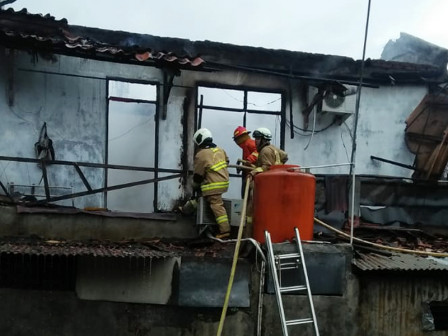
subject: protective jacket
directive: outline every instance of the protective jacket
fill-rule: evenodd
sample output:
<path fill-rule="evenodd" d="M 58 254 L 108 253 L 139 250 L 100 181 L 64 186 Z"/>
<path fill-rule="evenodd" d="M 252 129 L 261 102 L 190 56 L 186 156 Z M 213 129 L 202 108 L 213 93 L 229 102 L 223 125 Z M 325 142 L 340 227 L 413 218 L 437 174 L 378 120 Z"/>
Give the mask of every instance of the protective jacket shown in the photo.
<path fill-rule="evenodd" d="M 201 191 L 203 196 L 222 194 L 228 190 L 229 182 L 229 173 L 227 167 L 229 160 L 225 151 L 213 144 L 212 145 L 199 149 L 194 158 L 194 181 L 200 184 Z"/>
<path fill-rule="evenodd" d="M 246 137 L 248 138 L 241 143 L 237 144 L 242 148 L 243 152 L 243 160 L 247 161 L 251 164 L 255 164 L 258 158 L 258 151 L 257 151 L 255 142 L 252 138 L 248 137 Z"/>
<path fill-rule="evenodd" d="M 256 161 L 257 170 L 258 172 L 265 171 L 269 169 L 271 165 L 275 165 L 282 164 L 286 163 L 288 159 L 288 156 L 286 152 L 278 148 L 271 144 L 267 144 L 260 150 L 257 162 Z"/>

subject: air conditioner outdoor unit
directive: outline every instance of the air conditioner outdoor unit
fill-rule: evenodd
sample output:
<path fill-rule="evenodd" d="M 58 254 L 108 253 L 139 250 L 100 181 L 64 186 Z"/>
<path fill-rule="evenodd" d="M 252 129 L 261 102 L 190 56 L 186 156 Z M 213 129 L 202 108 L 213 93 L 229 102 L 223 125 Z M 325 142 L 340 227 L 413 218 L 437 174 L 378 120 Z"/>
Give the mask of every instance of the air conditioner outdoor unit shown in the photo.
<path fill-rule="evenodd" d="M 322 103 L 317 105 L 317 112 L 323 115 L 330 115 L 334 117 L 338 118 L 341 123 L 343 122 L 355 112 L 356 94 L 352 94 L 344 96 L 338 95 L 330 91 L 327 91 L 324 96 Z M 316 88 L 310 87 L 310 93 L 309 100 L 311 101 L 317 92 Z M 351 92 L 356 92 L 352 89 L 347 89 Z"/>
<path fill-rule="evenodd" d="M 202 196 L 198 200 L 198 204 L 196 220 L 196 224 L 201 226 L 216 225 L 215 218 L 206 200 Z M 231 226 L 239 226 L 241 219 L 242 203 L 242 199 L 223 199 L 225 209 L 229 218 L 229 222 Z"/>
<path fill-rule="evenodd" d="M 340 118 L 340 122 L 344 121 L 354 113 L 355 109 L 356 98 L 356 94 L 347 96 L 343 96 L 337 95 L 332 92 L 328 92 L 324 97 L 322 102 L 322 106 L 321 113 L 328 113 Z"/>

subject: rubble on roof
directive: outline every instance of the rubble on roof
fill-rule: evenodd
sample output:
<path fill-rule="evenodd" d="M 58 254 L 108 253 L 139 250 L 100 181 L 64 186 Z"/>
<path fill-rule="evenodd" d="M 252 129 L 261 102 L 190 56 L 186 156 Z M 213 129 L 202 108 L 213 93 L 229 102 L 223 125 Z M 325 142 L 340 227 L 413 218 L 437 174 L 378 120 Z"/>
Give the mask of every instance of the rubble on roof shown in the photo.
<path fill-rule="evenodd" d="M 354 235 L 358 238 L 379 244 L 397 248 L 429 252 L 443 253 L 448 252 L 448 232 L 444 234 L 440 233 L 429 233 L 428 230 L 423 231 L 423 230 L 412 228 L 398 227 L 393 225 L 391 226 L 381 226 L 374 224 L 365 224 L 365 223 L 354 229 Z"/>
<path fill-rule="evenodd" d="M 435 257 L 438 254 L 445 254 L 448 256 L 448 231 L 438 229 L 432 232 L 427 229 L 425 231 L 413 228 L 402 227 L 398 224 L 387 226 L 362 222 L 357 217 L 353 231 L 353 237 L 368 242 L 384 246 L 393 248 L 398 250 L 390 250 L 358 241 L 354 239 L 353 246 L 354 253 L 352 262 L 360 271 L 435 271 L 448 271 L 448 257 Z M 316 240 L 329 241 L 335 244 L 345 242 L 349 239 L 335 235 L 329 235 L 328 233 L 320 232 L 315 235 Z M 350 236 L 350 228 L 347 222 L 342 232 Z M 407 252 L 400 253 L 399 249 L 404 250 L 421 252 L 420 254 Z"/>
<path fill-rule="evenodd" d="M 448 271 L 448 258 L 441 258 L 416 256 L 414 255 L 399 253 L 387 253 L 389 254 L 367 252 L 360 250 L 355 252 L 355 257 L 352 264 L 360 270 L 365 271 L 441 271 Z"/>
<path fill-rule="evenodd" d="M 38 237 L 4 237 L 0 239 L 0 253 L 28 255 L 53 256 L 83 256 L 106 257 L 131 257 L 144 258 L 193 257 L 228 258 L 233 256 L 234 243 L 220 244 L 208 239 L 202 239 L 186 241 L 173 241 L 157 239 L 133 241 L 133 240 L 116 242 L 95 240 L 85 241 L 45 240 Z"/>

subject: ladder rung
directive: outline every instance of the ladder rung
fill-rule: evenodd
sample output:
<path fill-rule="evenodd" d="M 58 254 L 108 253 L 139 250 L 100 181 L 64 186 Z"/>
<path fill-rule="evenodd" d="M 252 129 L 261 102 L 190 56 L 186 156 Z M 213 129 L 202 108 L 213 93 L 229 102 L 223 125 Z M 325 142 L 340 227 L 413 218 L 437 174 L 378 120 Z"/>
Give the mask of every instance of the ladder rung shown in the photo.
<path fill-rule="evenodd" d="M 299 258 L 301 257 L 299 253 L 292 253 L 288 254 L 283 254 L 275 255 L 276 258 L 281 259 Z"/>
<path fill-rule="evenodd" d="M 304 324 L 309 323 L 313 323 L 313 319 L 311 318 L 305 318 L 301 319 L 298 319 L 285 321 L 287 326 L 292 325 Z"/>
<path fill-rule="evenodd" d="M 280 291 L 283 292 L 290 292 L 295 291 L 306 290 L 307 288 L 307 287 L 303 285 L 298 285 L 300 286 L 292 286 L 284 287 L 280 287 Z"/>
<path fill-rule="evenodd" d="M 276 265 L 283 266 L 294 266 L 296 267 L 301 264 L 298 262 L 279 262 L 275 264 L 278 264 Z"/>
<path fill-rule="evenodd" d="M 283 266 L 278 266 L 277 269 L 279 271 L 283 271 L 292 269 L 296 269 L 298 268 L 296 264 L 296 266 L 289 266 L 285 267 L 282 265 Z"/>

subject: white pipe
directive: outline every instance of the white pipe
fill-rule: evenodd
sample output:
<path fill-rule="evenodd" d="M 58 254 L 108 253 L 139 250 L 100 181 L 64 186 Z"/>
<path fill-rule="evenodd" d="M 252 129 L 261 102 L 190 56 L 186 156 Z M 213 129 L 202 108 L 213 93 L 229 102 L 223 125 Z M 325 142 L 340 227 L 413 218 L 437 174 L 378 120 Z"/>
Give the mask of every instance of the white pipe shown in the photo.
<path fill-rule="evenodd" d="M 287 169 L 289 171 L 299 170 L 306 169 L 323 168 L 331 167 L 346 166 L 352 165 L 352 163 L 338 163 L 336 164 L 321 165 L 315 166 L 301 166 L 296 168 L 292 167 Z"/>
<path fill-rule="evenodd" d="M 262 250 L 259 244 L 255 239 L 251 238 L 244 238 L 240 240 L 243 241 L 248 241 L 252 243 L 255 247 L 259 253 L 262 257 L 263 261 L 266 262 L 266 259 Z M 208 232 L 206 234 L 208 238 L 217 241 L 221 243 L 228 243 L 235 242 L 238 240 L 236 239 L 227 239 L 223 240 L 215 237 Z"/>
<path fill-rule="evenodd" d="M 350 229 L 350 245 L 353 245 L 354 229 L 354 215 L 355 195 L 355 188 L 356 190 L 355 181 L 355 165 L 353 165 L 352 183 L 351 198 L 351 214 L 350 218 L 351 222 Z"/>

